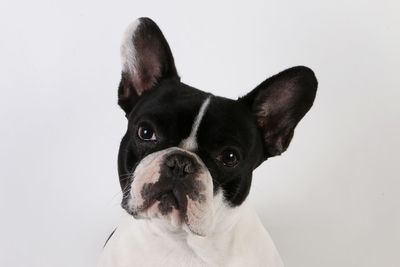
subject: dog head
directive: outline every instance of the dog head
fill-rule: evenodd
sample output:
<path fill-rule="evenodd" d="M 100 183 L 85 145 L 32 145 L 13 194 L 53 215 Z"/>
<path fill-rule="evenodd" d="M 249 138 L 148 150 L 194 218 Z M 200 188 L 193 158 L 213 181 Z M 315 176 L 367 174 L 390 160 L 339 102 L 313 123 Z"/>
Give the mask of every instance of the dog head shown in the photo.
<path fill-rule="evenodd" d="M 122 76 L 118 92 L 119 104 L 124 111 L 128 121 L 128 129 L 121 142 L 118 161 L 120 185 L 123 192 L 122 207 L 130 214 L 137 218 L 162 221 L 175 228 L 199 235 L 205 235 L 210 232 L 215 224 L 229 216 L 229 211 L 241 205 L 249 193 L 253 170 L 268 158 L 279 155 L 287 149 L 297 124 L 312 106 L 316 94 L 317 82 L 313 72 L 308 68 L 301 66 L 291 68 L 267 79 L 245 96 L 235 100 L 215 96 L 182 83 L 176 69 L 170 48 L 161 31 L 153 21 L 147 18 L 140 18 L 129 26 L 125 34 L 121 48 L 122 62 Z"/>

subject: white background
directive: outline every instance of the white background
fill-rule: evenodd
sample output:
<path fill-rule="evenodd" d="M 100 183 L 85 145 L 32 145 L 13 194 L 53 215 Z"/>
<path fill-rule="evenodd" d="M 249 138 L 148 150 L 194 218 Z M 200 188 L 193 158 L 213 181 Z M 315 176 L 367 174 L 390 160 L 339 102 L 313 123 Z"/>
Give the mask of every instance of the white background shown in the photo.
<path fill-rule="evenodd" d="M 137 17 L 149 16 L 159 24 L 172 48 L 179 72 L 184 82 L 218 95 L 235 98 L 250 90 L 267 77 L 289 67 L 301 64 L 313 68 L 319 80 L 319 89 L 314 107 L 297 128 L 294 139 L 288 151 L 282 156 L 269 160 L 256 170 L 251 197 L 288 267 L 371 266 L 400 267 L 400 171 L 399 164 L 400 141 L 400 90 L 398 74 L 400 70 L 400 6 L 398 1 L 248 1 L 240 3 L 229 1 L 200 1 L 189 3 L 185 1 L 107 1 L 0 1 L 0 267 L 48 266 L 67 267 L 94 266 L 106 238 L 116 225 L 121 213 L 119 206 L 120 197 L 116 166 L 117 148 L 126 127 L 124 115 L 117 105 L 117 88 L 120 76 L 119 45 L 125 27 Z"/>

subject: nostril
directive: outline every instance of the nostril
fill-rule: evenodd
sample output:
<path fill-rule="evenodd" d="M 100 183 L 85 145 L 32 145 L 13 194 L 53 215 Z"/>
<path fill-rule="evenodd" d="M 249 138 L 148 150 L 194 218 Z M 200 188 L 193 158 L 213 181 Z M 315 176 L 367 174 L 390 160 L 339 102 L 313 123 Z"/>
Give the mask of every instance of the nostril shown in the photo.
<path fill-rule="evenodd" d="M 173 157 L 166 160 L 166 165 L 171 168 L 174 168 L 176 165 L 177 164 L 176 159 L 177 158 Z"/>
<path fill-rule="evenodd" d="M 186 164 L 184 168 L 184 172 L 188 174 L 194 173 L 195 169 L 194 171 L 193 163 L 192 165 L 190 162 Z"/>
<path fill-rule="evenodd" d="M 180 169 L 183 170 L 184 170 L 184 169 L 187 164 L 186 160 L 182 159 L 176 161 L 176 165 L 175 166 Z"/>
<path fill-rule="evenodd" d="M 195 172 L 195 167 L 193 161 L 192 163 L 192 159 L 185 155 L 175 154 L 166 158 L 165 163 L 167 167 L 171 170 L 171 174 L 175 176 L 183 176 L 189 174 L 191 174 Z"/>

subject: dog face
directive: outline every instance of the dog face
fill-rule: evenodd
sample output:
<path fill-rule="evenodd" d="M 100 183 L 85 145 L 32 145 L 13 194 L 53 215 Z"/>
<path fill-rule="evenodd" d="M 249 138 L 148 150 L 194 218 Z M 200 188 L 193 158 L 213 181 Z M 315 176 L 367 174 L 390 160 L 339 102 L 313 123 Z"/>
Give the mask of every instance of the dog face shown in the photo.
<path fill-rule="evenodd" d="M 219 214 L 241 205 L 246 198 L 250 189 L 253 170 L 266 159 L 280 154 L 286 150 L 292 138 L 296 125 L 311 107 L 316 94 L 317 82 L 313 72 L 305 67 L 295 67 L 284 71 L 266 80 L 244 97 L 234 100 L 216 96 L 194 88 L 181 82 L 176 69 L 171 51 L 161 31 L 153 21 L 147 18 L 141 18 L 130 25 L 125 34 L 121 49 L 122 61 L 122 76 L 118 92 L 119 104 L 124 111 L 128 120 L 128 129 L 121 142 L 118 161 L 120 185 L 123 192 L 122 207 L 130 214 L 137 218 L 162 221 L 174 228 L 183 229 L 194 234 L 205 235 L 211 231 L 218 219 L 223 220 Z"/>

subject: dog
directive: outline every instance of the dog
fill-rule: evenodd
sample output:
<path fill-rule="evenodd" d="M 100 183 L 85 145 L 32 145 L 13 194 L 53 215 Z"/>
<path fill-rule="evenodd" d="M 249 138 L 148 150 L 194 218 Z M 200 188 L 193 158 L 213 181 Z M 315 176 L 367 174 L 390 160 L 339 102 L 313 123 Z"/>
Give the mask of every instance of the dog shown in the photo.
<path fill-rule="evenodd" d="M 251 205 L 246 201 L 251 185 L 253 170 L 268 158 L 280 155 L 288 148 L 296 126 L 313 105 L 318 83 L 312 70 L 303 66 L 289 68 L 267 79 L 247 94 L 235 100 L 220 97 L 192 87 L 181 82 L 176 68 L 171 50 L 163 34 L 155 22 L 148 18 L 139 18 L 128 27 L 124 35 L 121 48 L 122 72 L 118 93 L 118 103 L 124 112 L 128 121 L 127 130 L 120 144 L 118 159 L 119 180 L 122 192 L 122 207 L 126 212 L 122 221 L 106 242 L 98 266 L 107 267 L 158 266 L 261 266 L 276 267 L 284 265 L 275 246 Z"/>

